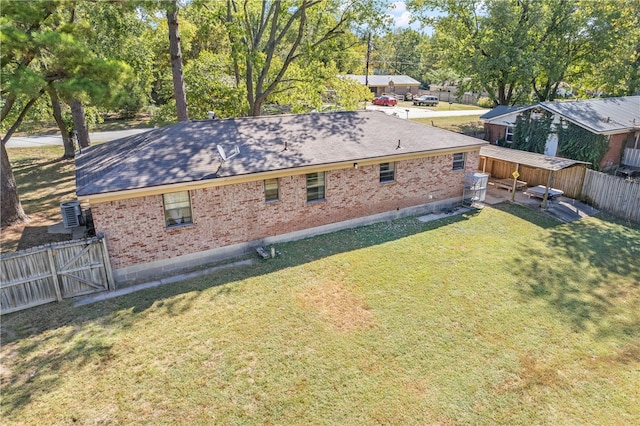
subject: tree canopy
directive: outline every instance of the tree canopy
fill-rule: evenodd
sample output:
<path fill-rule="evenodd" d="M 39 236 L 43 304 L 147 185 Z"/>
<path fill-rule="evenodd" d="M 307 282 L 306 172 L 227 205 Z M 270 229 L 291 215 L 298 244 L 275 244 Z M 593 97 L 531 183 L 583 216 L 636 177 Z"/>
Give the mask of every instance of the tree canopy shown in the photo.
<path fill-rule="evenodd" d="M 557 97 L 560 84 L 564 82 L 583 92 L 604 92 L 610 94 L 633 93 L 638 90 L 638 73 L 640 36 L 638 24 L 640 9 L 638 0 L 603 0 L 596 2 L 589 0 L 486 0 L 482 1 L 460 0 L 410 0 L 407 7 L 423 22 L 433 25 L 439 67 L 452 69 L 463 78 L 463 89 L 483 90 L 495 104 L 508 105 L 527 103 L 533 100 L 552 100 Z M 433 17 L 433 10 L 441 13 Z"/>

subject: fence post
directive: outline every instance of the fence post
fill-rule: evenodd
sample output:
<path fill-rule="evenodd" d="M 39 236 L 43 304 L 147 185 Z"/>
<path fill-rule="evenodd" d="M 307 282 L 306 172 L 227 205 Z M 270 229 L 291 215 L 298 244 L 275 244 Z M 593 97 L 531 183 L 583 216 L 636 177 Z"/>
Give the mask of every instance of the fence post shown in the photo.
<path fill-rule="evenodd" d="M 106 237 L 104 233 L 99 233 L 98 237 L 101 239 L 102 248 L 103 256 L 103 261 L 107 278 L 109 290 L 115 290 L 115 283 L 112 271 L 109 257 L 106 242 Z"/>
<path fill-rule="evenodd" d="M 58 302 L 62 302 L 63 298 L 60 288 L 60 283 L 56 266 L 54 258 L 55 254 L 51 248 L 51 247 L 47 248 L 47 253 L 49 260 L 52 277 L 53 284 L 56 296 Z"/>

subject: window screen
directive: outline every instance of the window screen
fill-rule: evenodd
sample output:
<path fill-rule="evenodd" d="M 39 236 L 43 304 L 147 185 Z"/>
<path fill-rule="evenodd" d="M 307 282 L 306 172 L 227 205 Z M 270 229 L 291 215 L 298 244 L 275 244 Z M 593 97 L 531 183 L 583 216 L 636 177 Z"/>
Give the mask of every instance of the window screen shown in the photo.
<path fill-rule="evenodd" d="M 395 163 L 381 163 L 380 166 L 380 181 L 381 183 L 386 182 L 391 182 L 395 180 Z"/>
<path fill-rule="evenodd" d="M 320 172 L 316 173 L 310 173 L 306 175 L 307 185 L 307 202 L 322 200 L 325 198 L 325 172 Z"/>
<path fill-rule="evenodd" d="M 267 179 L 264 181 L 265 197 L 265 202 L 279 201 L 279 184 L 278 179 Z"/>
<path fill-rule="evenodd" d="M 163 200 L 166 226 L 169 227 L 192 223 L 192 217 L 189 193 L 188 191 L 183 191 L 179 192 L 176 192 L 163 195 Z"/>

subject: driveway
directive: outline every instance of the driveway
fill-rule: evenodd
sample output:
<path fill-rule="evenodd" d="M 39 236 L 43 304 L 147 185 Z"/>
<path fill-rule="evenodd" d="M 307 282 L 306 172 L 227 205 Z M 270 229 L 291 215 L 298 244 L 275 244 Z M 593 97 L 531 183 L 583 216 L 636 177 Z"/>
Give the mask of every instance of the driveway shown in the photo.
<path fill-rule="evenodd" d="M 367 105 L 366 110 L 373 110 L 382 111 L 390 115 L 395 115 L 400 118 L 407 119 L 441 117 L 456 116 L 479 115 L 484 114 L 490 110 L 486 109 L 464 110 L 442 111 L 435 111 L 425 108 L 421 108 L 397 106 L 390 107 L 371 105 Z"/>
<path fill-rule="evenodd" d="M 59 135 L 43 135 L 41 136 L 11 137 L 8 141 L 6 145 L 7 148 L 29 148 L 45 146 L 51 146 L 62 145 L 62 137 Z M 147 128 L 145 129 L 134 129 L 115 131 L 111 131 L 90 133 L 89 136 L 92 143 L 97 143 L 104 142 L 120 138 L 145 132 L 151 130 L 151 128 Z"/>

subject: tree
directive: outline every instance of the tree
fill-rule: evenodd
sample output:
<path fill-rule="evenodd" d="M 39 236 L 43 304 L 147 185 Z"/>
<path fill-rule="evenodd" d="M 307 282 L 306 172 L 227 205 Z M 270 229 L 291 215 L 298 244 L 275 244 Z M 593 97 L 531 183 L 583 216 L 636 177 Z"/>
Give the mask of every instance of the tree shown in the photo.
<path fill-rule="evenodd" d="M 304 57 L 308 59 L 325 44 L 342 36 L 348 30 L 350 25 L 360 21 L 366 16 L 374 15 L 382 10 L 382 2 L 375 0 L 356 0 L 348 2 L 309 0 L 296 1 L 246 2 L 241 4 L 235 0 L 227 0 L 223 18 L 228 32 L 233 64 L 233 73 L 238 87 L 244 83 L 248 107 L 248 115 L 255 116 L 262 114 L 262 108 L 268 99 L 289 83 L 294 83 L 300 76 L 288 76 L 287 72 L 294 63 Z"/>
<path fill-rule="evenodd" d="M 55 120 L 61 133 L 62 141 L 63 141 L 64 153 L 63 158 L 70 159 L 75 157 L 75 149 L 73 140 L 63 116 L 61 104 L 58 93 L 52 83 L 46 88 L 49 95 L 52 109 L 52 113 Z"/>
<path fill-rule="evenodd" d="M 6 143 L 22 122 L 28 112 L 44 93 L 48 92 L 56 121 L 61 126 L 59 100 L 74 101 L 100 101 L 109 98 L 123 78 L 124 64 L 100 58 L 86 46 L 81 37 L 83 29 L 75 23 L 76 10 L 74 2 L 50 1 L 35 1 L 31 2 L 9 2 L 1 8 L 3 43 L 1 66 L 3 83 L 2 92 L 4 99 L 0 120 L 6 132 L 2 139 L 2 225 L 25 220 L 24 212 L 20 204 L 19 197 L 5 147 Z M 84 115 L 80 107 L 78 118 L 84 125 Z"/>
<path fill-rule="evenodd" d="M 418 31 L 408 28 L 386 32 L 383 36 L 374 38 L 373 44 L 374 46 L 372 61 L 376 69 L 385 74 L 399 74 L 408 75 L 416 79 L 421 80 L 421 48 L 428 36 L 420 34 Z"/>
<path fill-rule="evenodd" d="M 4 142 L 1 146 L 1 183 L 0 187 L 1 195 L 1 225 L 4 227 L 15 223 L 28 221 L 29 219 L 25 213 L 19 199 L 16 183 L 6 149 Z"/>
<path fill-rule="evenodd" d="M 638 27 L 639 0 L 604 0 L 596 2 L 589 0 L 527 0 L 511 1 L 495 0 L 477 1 L 455 0 L 411 0 L 407 6 L 420 20 L 435 26 L 434 38 L 440 54 L 439 65 L 451 68 L 463 78 L 464 88 L 486 91 L 495 104 L 508 105 L 530 102 L 532 97 L 540 101 L 555 99 L 561 82 L 587 82 L 588 78 L 596 76 L 603 62 L 612 64 L 608 75 L 617 74 L 615 85 L 622 86 L 620 80 L 623 75 L 634 82 L 634 71 L 640 64 L 637 46 L 640 33 Z M 588 85 L 598 86 L 597 80 L 607 80 L 601 75 Z M 429 16 L 434 9 L 443 13 L 435 18 Z"/>
<path fill-rule="evenodd" d="M 606 96 L 614 96 L 635 95 L 640 92 L 640 0 L 603 0 L 596 2 L 585 1 L 580 3 L 580 11 L 588 21 L 588 28 L 590 36 L 587 47 L 591 53 L 571 66 L 571 75 L 570 82 L 580 95 L 595 94 L 602 94 Z"/>
<path fill-rule="evenodd" d="M 174 96 L 176 104 L 177 114 L 178 121 L 188 121 L 187 103 L 184 80 L 183 70 L 182 57 L 178 27 L 178 8 L 176 0 L 174 0 L 168 7 L 166 12 L 168 27 L 171 62 L 173 80 Z"/>

